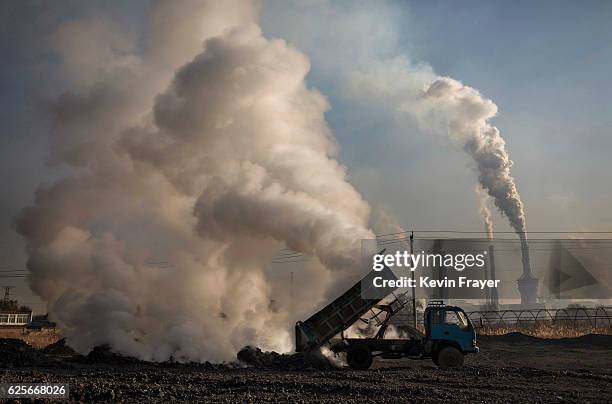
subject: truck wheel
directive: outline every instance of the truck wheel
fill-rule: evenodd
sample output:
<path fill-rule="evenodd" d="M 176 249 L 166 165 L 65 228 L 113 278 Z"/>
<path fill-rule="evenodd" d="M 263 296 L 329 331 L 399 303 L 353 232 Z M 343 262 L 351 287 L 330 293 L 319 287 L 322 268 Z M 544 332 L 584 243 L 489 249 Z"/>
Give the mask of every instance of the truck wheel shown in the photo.
<path fill-rule="evenodd" d="M 445 369 L 450 368 L 462 368 L 464 361 L 464 356 L 462 352 L 456 348 L 450 346 L 446 346 L 440 350 L 437 354 L 437 365 L 441 368 Z"/>
<path fill-rule="evenodd" d="M 363 370 L 367 369 L 371 366 L 373 359 L 369 348 L 365 345 L 356 345 L 351 347 L 350 347 L 347 353 L 347 360 L 348 364 L 351 369 L 359 370 Z"/>
<path fill-rule="evenodd" d="M 434 352 L 432 356 L 432 360 L 436 366 L 439 366 L 438 357 L 438 352 Z"/>

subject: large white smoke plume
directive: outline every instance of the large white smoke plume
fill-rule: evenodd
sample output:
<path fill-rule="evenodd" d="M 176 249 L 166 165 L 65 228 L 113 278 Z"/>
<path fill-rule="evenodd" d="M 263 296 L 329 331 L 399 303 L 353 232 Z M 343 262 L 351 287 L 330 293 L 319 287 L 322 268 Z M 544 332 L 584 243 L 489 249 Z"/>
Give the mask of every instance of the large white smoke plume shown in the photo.
<path fill-rule="evenodd" d="M 444 134 L 471 156 L 475 166 L 480 187 L 492 198 L 495 205 L 508 220 L 515 231 L 524 241 L 526 229 L 524 207 L 510 172 L 512 164 L 507 151 L 505 142 L 498 129 L 490 124 L 490 119 L 496 115 L 497 107 L 492 101 L 483 97 L 477 90 L 451 78 L 436 75 L 428 65 L 415 65 L 402 57 L 373 64 L 369 68 L 354 73 L 350 82 L 350 90 L 358 96 L 376 99 L 401 113 L 406 113 L 424 129 Z"/>
<path fill-rule="evenodd" d="M 359 255 L 361 239 L 374 238 L 367 226 L 369 207 L 346 179 L 345 168 L 335 160 L 336 146 L 323 116 L 329 105 L 324 97 L 303 84 L 310 65 L 306 57 L 283 41 L 265 39 L 254 22 L 252 5 L 243 1 L 165 2 L 154 5 L 149 17 L 149 30 L 144 41 L 132 40 L 109 20 L 99 18 L 67 22 L 59 27 L 52 42 L 69 89 L 50 106 L 50 161 L 68 168 L 66 177 L 37 191 L 34 205 L 23 210 L 17 228 L 27 241 L 32 287 L 45 301 L 72 346 L 84 353 L 97 344 L 108 343 L 118 351 L 147 359 L 229 360 L 246 343 L 283 351 L 292 349 L 291 324 L 286 284 L 269 274 L 268 267 L 273 256 L 284 246 L 316 257 L 305 269 L 292 308 L 301 319 L 321 300 L 333 281 L 345 278 Z"/>

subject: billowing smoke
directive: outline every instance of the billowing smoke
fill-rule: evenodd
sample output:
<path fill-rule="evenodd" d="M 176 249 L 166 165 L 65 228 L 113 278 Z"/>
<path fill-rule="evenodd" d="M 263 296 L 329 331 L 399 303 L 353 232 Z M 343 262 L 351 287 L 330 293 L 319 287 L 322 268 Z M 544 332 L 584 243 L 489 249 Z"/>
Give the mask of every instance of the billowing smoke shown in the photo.
<path fill-rule="evenodd" d="M 283 246 L 316 257 L 304 269 L 292 308 L 297 318 L 304 318 L 334 285 L 350 275 L 363 240 L 375 237 L 367 228 L 369 207 L 347 181 L 345 169 L 335 159 L 337 148 L 323 116 L 329 105 L 322 95 L 303 84 L 310 65 L 305 56 L 281 40 L 266 40 L 254 23 L 252 5 L 243 1 L 207 2 L 164 2 L 154 5 L 149 17 L 149 31 L 143 41 L 132 40 L 109 20 L 100 17 L 63 23 L 55 33 L 53 49 L 61 63 L 68 90 L 50 105 L 50 161 L 64 167 L 66 175 L 52 185 L 39 188 L 33 205 L 23 210 L 17 228 L 27 241 L 32 289 L 42 297 L 72 346 L 84 353 L 96 345 L 106 343 L 118 351 L 151 360 L 180 359 L 223 361 L 231 359 L 247 343 L 282 351 L 292 349 L 291 326 L 286 282 L 272 275 L 269 262 Z"/>
<path fill-rule="evenodd" d="M 465 150 L 474 161 L 480 187 L 492 198 L 495 205 L 508 219 L 512 227 L 524 241 L 526 229 L 524 208 L 510 170 L 512 164 L 500 131 L 488 122 L 497 114 L 497 106 L 490 100 L 483 97 L 477 90 L 451 78 L 436 75 L 429 66 L 412 64 L 406 59 L 399 58 L 375 64 L 369 68 L 353 74 L 350 84 L 350 91 L 360 96 L 375 98 L 416 120 L 422 128 L 447 135 L 450 140 Z"/>
<path fill-rule="evenodd" d="M 404 241 L 408 236 L 408 232 L 400 225 L 398 220 L 394 217 L 391 214 L 387 209 L 379 206 L 372 210 L 370 218 L 370 228 L 380 235 L 389 235 L 383 238 L 396 238 Z M 406 247 L 409 244 L 405 243 Z"/>
<path fill-rule="evenodd" d="M 489 197 L 487 193 L 480 186 L 476 186 L 476 192 L 479 198 L 479 212 L 483 220 L 485 231 L 488 239 L 493 239 L 493 224 L 492 215 L 488 205 Z"/>

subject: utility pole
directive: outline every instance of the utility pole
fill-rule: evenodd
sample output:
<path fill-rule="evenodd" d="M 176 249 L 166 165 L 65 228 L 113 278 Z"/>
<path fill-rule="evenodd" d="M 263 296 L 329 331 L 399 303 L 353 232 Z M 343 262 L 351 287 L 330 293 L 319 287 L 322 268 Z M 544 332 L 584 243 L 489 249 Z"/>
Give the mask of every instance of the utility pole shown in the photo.
<path fill-rule="evenodd" d="M 488 248 L 489 267 L 489 271 L 490 279 L 495 280 L 497 279 L 496 274 L 495 262 L 494 257 L 494 247 L 491 243 Z M 499 298 L 497 288 L 492 288 L 490 292 L 490 299 L 491 303 L 494 308 L 494 310 L 498 310 Z"/>
<path fill-rule="evenodd" d="M 412 301 L 413 321 L 413 325 L 416 330 L 417 326 L 417 313 L 416 308 L 415 275 L 415 274 L 416 269 L 411 271 L 411 279 L 413 280 L 412 285 L 411 291 L 412 293 Z M 413 255 L 414 253 L 414 248 L 413 244 L 414 238 L 414 231 L 411 231 L 410 238 L 410 254 Z"/>
<path fill-rule="evenodd" d="M 295 304 L 294 301 L 294 273 L 292 270 L 290 273 L 290 279 L 289 284 L 290 282 L 289 289 L 289 309 L 290 315 L 293 315 L 294 311 Z"/>
<path fill-rule="evenodd" d="M 15 286 L 3 286 L 5 290 L 4 299 L 4 300 L 7 304 L 10 300 L 10 290 L 15 288 Z"/>

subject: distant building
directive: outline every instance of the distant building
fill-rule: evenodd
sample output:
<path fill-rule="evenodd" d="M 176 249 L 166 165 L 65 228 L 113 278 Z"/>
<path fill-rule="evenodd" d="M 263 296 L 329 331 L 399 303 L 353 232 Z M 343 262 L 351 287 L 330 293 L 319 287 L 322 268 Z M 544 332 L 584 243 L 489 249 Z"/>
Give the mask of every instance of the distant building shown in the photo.
<path fill-rule="evenodd" d="M 19 307 L 16 300 L 11 300 L 4 298 L 6 299 L 0 301 L 0 328 L 21 327 L 28 325 L 32 319 L 32 311 L 29 307 L 23 306 Z"/>
<path fill-rule="evenodd" d="M 48 314 L 43 314 L 45 315 L 33 315 L 30 324 L 27 325 L 28 329 L 34 329 L 36 330 L 56 328 L 56 323 L 48 320 Z"/>
<path fill-rule="evenodd" d="M 0 327 L 13 326 L 24 326 L 30 323 L 32 318 L 32 311 L 28 309 L 24 310 L 19 309 L 15 310 L 10 310 L 0 309 Z"/>

